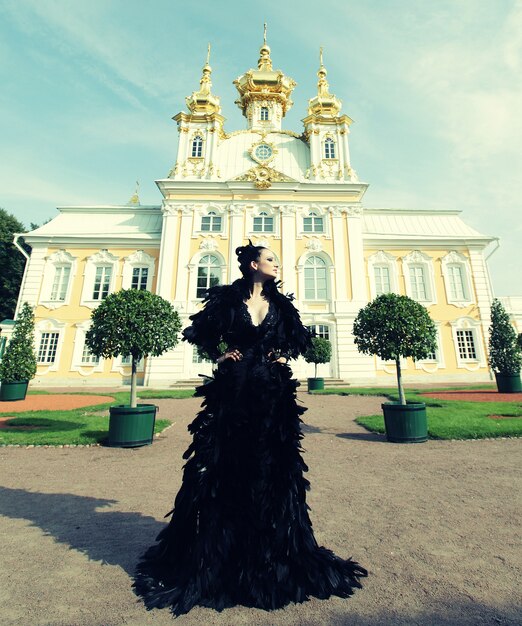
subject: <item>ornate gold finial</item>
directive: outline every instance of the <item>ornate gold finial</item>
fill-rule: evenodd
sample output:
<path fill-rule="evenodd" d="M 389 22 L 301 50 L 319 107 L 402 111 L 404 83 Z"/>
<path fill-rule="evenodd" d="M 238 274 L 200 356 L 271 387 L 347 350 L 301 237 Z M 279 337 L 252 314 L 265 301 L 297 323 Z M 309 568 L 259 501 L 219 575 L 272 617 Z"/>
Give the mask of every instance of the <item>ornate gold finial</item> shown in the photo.
<path fill-rule="evenodd" d="M 139 181 L 136 181 L 136 186 L 134 194 L 133 194 L 129 200 L 128 205 L 140 205 L 139 192 Z"/>
<path fill-rule="evenodd" d="M 211 93 L 211 77 L 212 69 L 209 64 L 210 60 L 211 44 L 208 42 L 206 61 L 202 69 L 202 76 L 200 80 L 200 87 L 199 91 L 195 92 L 189 97 L 186 98 L 187 106 L 192 113 L 207 113 L 220 112 L 219 98 L 215 96 Z"/>
<path fill-rule="evenodd" d="M 271 50 L 266 41 L 267 37 L 267 24 L 265 21 L 264 25 L 263 44 L 260 49 L 260 57 L 258 61 L 258 69 L 262 71 L 272 71 L 272 61 L 270 55 Z"/>
<path fill-rule="evenodd" d="M 323 62 L 323 47 L 321 46 L 319 50 L 319 56 L 320 66 L 317 73 L 318 79 L 317 92 L 317 96 L 309 101 L 309 113 L 318 113 L 337 116 L 341 108 L 341 102 L 334 95 L 329 93 L 329 85 L 326 78 L 327 72 Z"/>

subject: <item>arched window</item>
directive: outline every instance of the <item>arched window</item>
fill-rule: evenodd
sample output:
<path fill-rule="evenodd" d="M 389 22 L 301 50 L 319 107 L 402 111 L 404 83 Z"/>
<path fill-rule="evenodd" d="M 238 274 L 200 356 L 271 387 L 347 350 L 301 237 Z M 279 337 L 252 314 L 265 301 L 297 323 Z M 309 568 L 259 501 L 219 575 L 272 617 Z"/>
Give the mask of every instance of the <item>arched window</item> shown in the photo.
<path fill-rule="evenodd" d="M 263 232 L 267 233 L 269 232 L 273 232 L 274 228 L 273 217 L 269 216 L 267 212 L 261 211 L 253 220 L 253 232 Z"/>
<path fill-rule="evenodd" d="M 308 216 L 303 218 L 303 231 L 305 232 L 324 233 L 324 226 L 323 217 L 318 217 L 316 212 L 310 212 Z"/>
<path fill-rule="evenodd" d="M 335 143 L 333 139 L 329 137 L 325 140 L 324 146 L 324 150 L 325 158 L 328 159 L 332 159 L 336 158 L 335 149 Z"/>
<path fill-rule="evenodd" d="M 201 227 L 201 231 L 216 232 L 220 232 L 222 228 L 222 218 L 214 211 L 210 211 L 207 215 L 202 217 Z"/>
<path fill-rule="evenodd" d="M 327 267 L 325 262 L 320 256 L 311 256 L 306 261 L 304 269 L 305 291 L 305 300 L 327 300 Z"/>
<path fill-rule="evenodd" d="M 209 288 L 219 284 L 220 274 L 220 266 L 218 258 L 214 255 L 209 254 L 203 256 L 198 264 L 197 283 L 196 298 L 203 298 L 206 292 Z"/>
<path fill-rule="evenodd" d="M 196 135 L 193 139 L 192 144 L 192 149 L 191 156 L 194 158 L 198 158 L 202 157 L 203 139 L 200 135 Z"/>
<path fill-rule="evenodd" d="M 268 121 L 269 117 L 269 111 L 268 107 L 261 107 L 260 112 L 260 117 L 261 121 Z"/>

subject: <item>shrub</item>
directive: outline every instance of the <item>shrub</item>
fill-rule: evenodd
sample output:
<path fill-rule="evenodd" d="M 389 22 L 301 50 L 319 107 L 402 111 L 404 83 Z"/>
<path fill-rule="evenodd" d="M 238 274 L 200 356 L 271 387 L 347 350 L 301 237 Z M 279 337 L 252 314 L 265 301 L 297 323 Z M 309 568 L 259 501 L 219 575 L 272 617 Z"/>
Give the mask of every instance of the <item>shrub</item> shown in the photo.
<path fill-rule="evenodd" d="M 317 365 L 330 362 L 332 352 L 330 340 L 319 337 L 312 337 L 310 345 L 304 355 L 304 358 L 306 362 L 315 364 L 315 376 L 317 379 Z"/>
<path fill-rule="evenodd" d="M 491 324 L 489 328 L 489 364 L 492 369 L 498 373 L 511 375 L 515 375 L 519 373 L 522 365 L 522 352 L 518 342 L 517 334 L 509 319 L 509 316 L 501 302 L 497 299 L 494 299 L 491 308 Z"/>
<path fill-rule="evenodd" d="M 401 357 L 410 357 L 416 360 L 426 358 L 428 354 L 436 349 L 436 331 L 435 326 L 426 308 L 407 296 L 402 296 L 392 293 L 387 293 L 379 296 L 359 311 L 354 323 L 353 332 L 358 350 L 363 353 L 377 356 L 386 361 L 394 360 L 396 365 L 399 400 L 400 404 L 406 404 L 402 381 L 400 361 Z"/>
<path fill-rule="evenodd" d="M 37 367 L 36 356 L 34 346 L 34 315 L 32 307 L 26 302 L 23 305 L 16 321 L 11 339 L 7 345 L 0 364 L 0 381 L 7 382 L 28 381 L 32 379 L 36 373 Z"/>

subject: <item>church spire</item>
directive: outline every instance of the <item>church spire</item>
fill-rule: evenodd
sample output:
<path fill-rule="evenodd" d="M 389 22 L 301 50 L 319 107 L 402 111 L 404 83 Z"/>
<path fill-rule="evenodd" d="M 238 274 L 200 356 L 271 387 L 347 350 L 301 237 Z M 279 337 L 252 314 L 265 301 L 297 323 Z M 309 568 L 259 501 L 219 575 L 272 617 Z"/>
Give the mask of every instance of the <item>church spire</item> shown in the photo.
<path fill-rule="evenodd" d="M 311 114 L 317 114 L 335 117 L 338 115 L 341 109 L 342 105 L 341 101 L 334 95 L 329 93 L 329 85 L 326 79 L 327 71 L 323 63 L 323 48 L 320 46 L 319 58 L 320 56 L 320 66 L 317 73 L 318 79 L 317 96 L 309 100 L 308 113 Z"/>
<path fill-rule="evenodd" d="M 294 80 L 286 75 L 280 70 L 273 70 L 270 47 L 267 43 L 267 26 L 265 22 L 263 38 L 257 69 L 250 69 L 234 81 L 240 97 L 235 101 L 248 121 L 248 127 L 253 130 L 258 130 L 267 132 L 280 130 L 282 119 L 293 103 L 290 98 L 292 92 L 296 84 Z"/>
<path fill-rule="evenodd" d="M 218 113 L 221 111 L 219 97 L 215 96 L 211 93 L 211 78 L 212 69 L 209 64 L 210 60 L 210 53 L 211 47 L 208 43 L 206 62 L 202 69 L 202 77 L 200 80 L 200 90 L 192 93 L 192 95 L 186 98 L 187 106 L 192 113 Z"/>

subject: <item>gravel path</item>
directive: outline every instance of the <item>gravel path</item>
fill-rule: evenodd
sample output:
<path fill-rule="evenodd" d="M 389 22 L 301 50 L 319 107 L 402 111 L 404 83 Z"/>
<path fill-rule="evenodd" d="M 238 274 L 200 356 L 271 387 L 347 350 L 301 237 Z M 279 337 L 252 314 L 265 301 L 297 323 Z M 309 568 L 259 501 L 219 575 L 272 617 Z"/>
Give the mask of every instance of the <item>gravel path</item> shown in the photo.
<path fill-rule="evenodd" d="M 520 538 L 522 440 L 433 441 L 423 444 L 389 444 L 379 435 L 370 434 L 354 422 L 355 416 L 380 412 L 379 398 L 324 396 L 301 394 L 300 398 L 307 406 L 304 446 L 312 489 L 308 497 L 317 540 L 342 556 L 352 556 L 371 571 L 364 588 L 349 599 L 314 600 L 273 612 L 237 607 L 219 613 L 198 607 L 175 621 L 166 609 L 147 612 L 131 591 L 131 577 L 138 557 L 153 541 L 181 483 L 182 453 L 190 442 L 186 427 L 199 407 L 199 399 L 153 401 L 160 406 L 160 417 L 173 417 L 174 425 L 152 446 L 131 450 L 104 448 L 0 448 L 0 530 L 4 545 L 0 555 L 0 623 L 4 626 L 137 626 L 181 624 L 272 626 L 358 625 L 373 626 L 417 625 L 430 626 L 499 624 L 514 626 L 522 623 L 522 559 Z"/>

